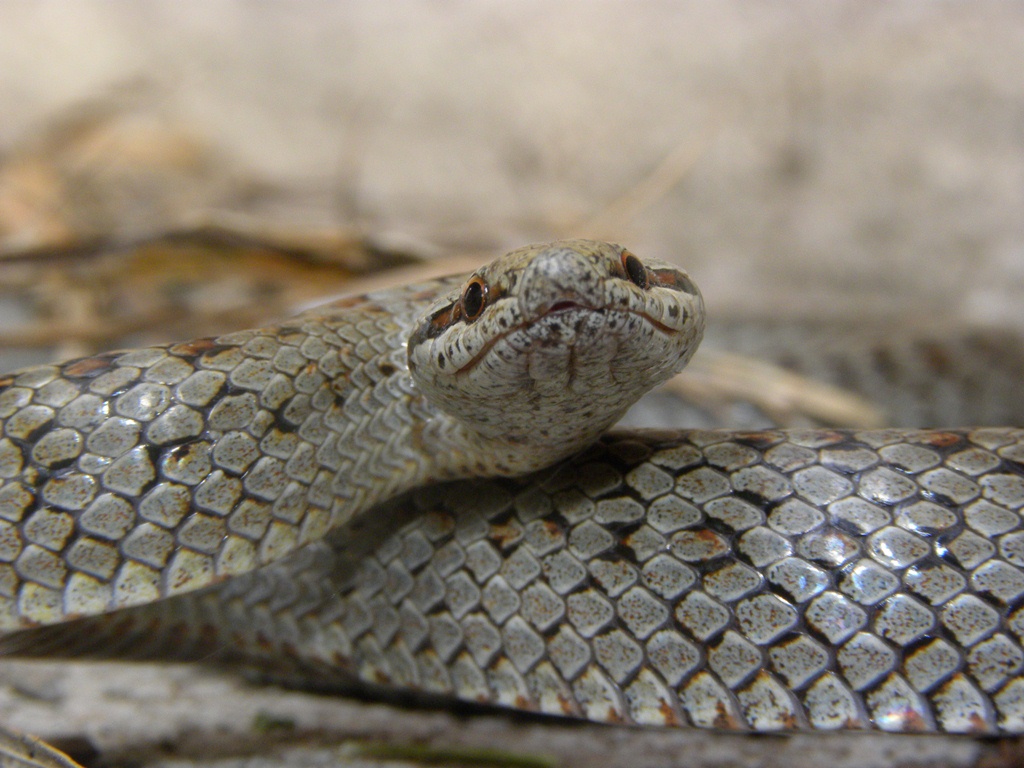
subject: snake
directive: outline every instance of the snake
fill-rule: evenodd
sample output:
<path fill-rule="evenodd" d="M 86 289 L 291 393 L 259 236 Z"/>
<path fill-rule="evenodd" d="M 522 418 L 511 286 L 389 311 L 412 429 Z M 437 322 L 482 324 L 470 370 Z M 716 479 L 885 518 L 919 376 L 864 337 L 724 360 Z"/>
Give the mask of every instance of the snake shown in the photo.
<path fill-rule="evenodd" d="M 270 327 L 34 367 L 0 377 L 0 656 L 199 660 L 238 666 L 315 689 L 409 690 L 423 696 L 605 723 L 761 732 L 861 730 L 994 734 L 1024 733 L 1024 431 L 1015 427 L 838 429 L 610 429 L 634 402 L 684 368 L 705 333 L 704 299 L 685 270 L 608 243 L 571 239 L 513 250 L 474 273 L 344 298 Z"/>

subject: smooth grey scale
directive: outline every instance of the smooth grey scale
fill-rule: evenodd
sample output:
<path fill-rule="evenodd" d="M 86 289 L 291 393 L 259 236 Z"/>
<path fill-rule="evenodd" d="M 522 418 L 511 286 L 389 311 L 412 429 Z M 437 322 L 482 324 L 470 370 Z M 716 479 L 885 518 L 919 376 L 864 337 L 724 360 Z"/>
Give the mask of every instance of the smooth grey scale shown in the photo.
<path fill-rule="evenodd" d="M 857 729 L 991 733 L 1024 732 L 1021 508 L 1023 500 L 1021 432 L 1007 427 L 966 430 L 620 432 L 579 454 L 646 387 L 683 366 L 701 336 L 704 307 L 686 274 L 612 246 L 574 241 L 517 251 L 467 279 L 423 285 L 345 302 L 285 326 L 220 338 L 215 351 L 160 348 L 24 372 L 0 393 L 6 444 L 0 443 L 0 476 L 7 480 L 7 567 L 8 626 L 29 627 L 0 639 L 4 654 L 218 658 L 291 674 L 292 681 L 385 684 L 504 706 L 592 720 L 763 731 Z M 472 474 L 516 475 L 529 475 L 415 489 L 422 482 Z M 104 503 L 97 502 L 79 475 L 101 478 Z M 323 510 L 313 536 L 302 531 L 318 499 Z M 518 383 L 499 376 L 503 365 L 518 366 Z"/>

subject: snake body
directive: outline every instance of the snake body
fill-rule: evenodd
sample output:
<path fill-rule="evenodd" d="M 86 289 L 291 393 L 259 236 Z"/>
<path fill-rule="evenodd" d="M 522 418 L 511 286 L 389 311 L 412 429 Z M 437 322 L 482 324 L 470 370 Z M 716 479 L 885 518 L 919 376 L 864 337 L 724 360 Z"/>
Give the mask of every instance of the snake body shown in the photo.
<path fill-rule="evenodd" d="M 860 729 L 913 732 L 1024 733 L 1024 523 L 1024 431 L 1015 429 L 612 432 L 584 450 L 642 391 L 682 367 L 700 338 L 704 318 L 698 293 L 684 274 L 611 245 L 573 241 L 519 250 L 471 276 L 343 302 L 272 329 L 34 369 L 12 376 L 0 396 L 0 516 L 8 522 L 2 545 L 4 654 L 222 659 L 247 664 L 319 685 L 358 680 L 508 707 L 600 721 L 762 731 Z"/>

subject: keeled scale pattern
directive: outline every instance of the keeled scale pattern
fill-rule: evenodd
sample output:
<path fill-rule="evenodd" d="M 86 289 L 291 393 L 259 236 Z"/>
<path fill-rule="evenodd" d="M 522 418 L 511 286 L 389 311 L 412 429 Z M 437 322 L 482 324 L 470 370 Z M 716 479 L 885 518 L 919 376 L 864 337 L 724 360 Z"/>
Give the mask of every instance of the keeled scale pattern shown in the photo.
<path fill-rule="evenodd" d="M 315 540 L 357 508 L 415 474 L 416 456 L 383 443 L 409 420 L 409 378 L 390 374 L 405 367 L 402 328 L 419 304 L 409 300 L 417 286 L 341 302 L 279 327 L 235 333 L 211 339 L 102 355 L 60 365 L 35 367 L 0 380 L 0 628 L 7 629 L 133 605 L 194 589 L 278 559 L 304 542 Z"/>
<path fill-rule="evenodd" d="M 524 480 L 449 484 L 380 510 L 379 520 L 412 519 L 395 534 L 393 521 L 300 551 L 289 560 L 200 595 L 186 596 L 96 621 L 13 637 L 7 649 L 33 653 L 72 652 L 88 640 L 107 650 L 104 632 L 138 655 L 206 656 L 213 650 L 267 667 L 270 659 L 291 659 L 319 682 L 348 671 L 369 682 L 402 685 L 487 703 L 604 721 L 761 730 L 875 728 L 892 731 L 1024 732 L 1024 524 L 1024 430 L 991 429 L 966 432 L 696 432 L 669 438 L 655 434 L 612 437 L 555 473 Z"/>

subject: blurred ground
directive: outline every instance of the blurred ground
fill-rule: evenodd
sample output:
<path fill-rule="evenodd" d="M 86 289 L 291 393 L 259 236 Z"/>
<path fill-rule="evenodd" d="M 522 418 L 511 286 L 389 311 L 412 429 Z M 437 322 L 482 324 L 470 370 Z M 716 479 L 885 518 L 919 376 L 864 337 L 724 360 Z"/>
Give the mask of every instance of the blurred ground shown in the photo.
<path fill-rule="evenodd" d="M 153 308 L 152 296 L 190 297 L 213 269 L 213 251 L 161 250 L 174 276 L 126 267 L 118 259 L 171 232 L 228 231 L 262 254 L 219 272 L 273 277 L 232 284 L 211 305 L 279 306 L 311 299 L 310 284 L 331 291 L 384 255 L 478 254 L 566 235 L 602 236 L 686 265 L 703 289 L 712 316 L 738 313 L 962 319 L 1024 327 L 1024 8 L 1003 3 L 646 2 L 413 0 L 203 3 L 0 0 L 0 341 L 3 366 L 117 342 L 98 320 L 120 319 L 131 340 L 143 331 L 123 316 L 135 304 Z M 563 764 L 812 765 L 999 764 L 995 746 L 954 739 L 746 739 L 511 725 L 501 718 L 461 721 L 438 715 L 410 715 L 244 686 L 199 672 L 17 665 L 4 670 L 0 722 L 101 750 L 103 759 L 151 765 L 160 756 L 220 763 L 245 758 L 303 766 L 335 759 L 299 746 L 408 732 L 413 740 L 520 746 L 526 751 L 558 753 Z M 285 291 L 279 254 L 307 265 L 303 291 Z M 171 301 L 152 317 L 164 333 L 197 305 Z M 17 340 L 41 319 L 50 336 L 42 353 Z M 252 737 L 260 711 L 296 725 Z M 101 301 L 83 287 L 88 273 L 107 291 Z M 71 256 L 87 271 L 66 277 Z"/>

